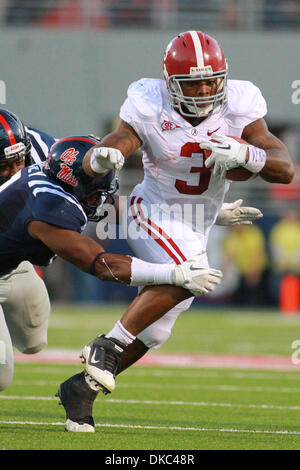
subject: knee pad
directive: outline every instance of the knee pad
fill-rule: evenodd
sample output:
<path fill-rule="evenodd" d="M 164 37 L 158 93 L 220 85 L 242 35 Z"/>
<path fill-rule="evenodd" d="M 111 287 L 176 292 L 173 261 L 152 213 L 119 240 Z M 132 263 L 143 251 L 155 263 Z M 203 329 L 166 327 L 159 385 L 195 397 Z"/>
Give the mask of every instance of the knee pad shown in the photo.
<path fill-rule="evenodd" d="M 0 391 L 2 391 L 9 387 L 13 379 L 14 367 L 14 355 L 13 348 L 11 340 L 2 309 L 0 304 Z"/>
<path fill-rule="evenodd" d="M 35 354 L 39 352 L 44 349 L 47 345 L 47 343 L 43 342 L 35 346 L 26 348 L 21 351 L 24 354 L 29 354 L 27 355 Z"/>
<path fill-rule="evenodd" d="M 11 283 L 11 295 L 5 305 L 5 317 L 13 344 L 17 349 L 26 354 L 33 354 L 44 348 L 47 343 L 47 335 L 48 321 L 50 314 L 50 303 L 48 294 L 45 286 L 43 282 L 38 276 L 31 265 L 27 263 L 29 266 L 25 273 L 13 276 Z"/>
<path fill-rule="evenodd" d="M 13 376 L 14 370 L 13 364 L 4 363 L 6 364 L 4 364 L 0 363 L 0 392 L 3 391 L 8 388 L 11 384 L 13 380 Z"/>
<path fill-rule="evenodd" d="M 169 337 L 171 333 L 171 330 L 165 330 L 159 327 L 160 326 L 153 327 L 154 324 L 142 331 L 137 337 L 140 341 L 141 341 L 149 348 L 158 349 L 162 344 L 166 342 Z"/>

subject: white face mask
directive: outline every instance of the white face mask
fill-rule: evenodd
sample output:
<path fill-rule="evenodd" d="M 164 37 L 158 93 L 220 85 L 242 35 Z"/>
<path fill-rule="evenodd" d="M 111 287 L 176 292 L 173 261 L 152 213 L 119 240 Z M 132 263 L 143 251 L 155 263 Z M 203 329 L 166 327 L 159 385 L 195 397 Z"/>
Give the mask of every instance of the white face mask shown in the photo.
<path fill-rule="evenodd" d="M 169 96 L 169 100 L 172 106 L 181 114 L 188 117 L 206 117 L 210 115 L 215 111 L 220 110 L 226 101 L 227 96 L 226 94 L 227 70 L 223 70 L 208 77 L 200 76 L 202 77 L 197 77 L 189 75 L 174 75 L 168 78 L 167 85 Z M 209 79 L 213 79 L 217 79 L 217 86 L 216 93 L 210 96 L 200 97 L 187 96 L 183 94 L 181 83 L 191 81 Z"/>

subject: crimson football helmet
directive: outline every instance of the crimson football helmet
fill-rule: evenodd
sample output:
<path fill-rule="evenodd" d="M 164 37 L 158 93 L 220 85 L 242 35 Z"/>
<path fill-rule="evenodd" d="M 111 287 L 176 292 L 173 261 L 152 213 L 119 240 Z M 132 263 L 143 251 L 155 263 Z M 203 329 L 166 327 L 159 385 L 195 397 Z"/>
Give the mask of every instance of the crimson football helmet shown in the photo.
<path fill-rule="evenodd" d="M 215 109 L 221 109 L 226 100 L 227 64 L 223 51 L 215 39 L 204 33 L 197 31 L 188 31 L 180 34 L 169 43 L 165 51 L 163 61 L 163 70 L 168 92 L 170 103 L 181 115 L 194 118 L 197 117 L 206 117 L 213 113 Z M 203 96 L 199 97 L 185 96 L 182 91 L 181 83 L 186 81 L 205 80 L 212 80 L 216 79 L 216 90 L 214 94 L 210 96 Z"/>

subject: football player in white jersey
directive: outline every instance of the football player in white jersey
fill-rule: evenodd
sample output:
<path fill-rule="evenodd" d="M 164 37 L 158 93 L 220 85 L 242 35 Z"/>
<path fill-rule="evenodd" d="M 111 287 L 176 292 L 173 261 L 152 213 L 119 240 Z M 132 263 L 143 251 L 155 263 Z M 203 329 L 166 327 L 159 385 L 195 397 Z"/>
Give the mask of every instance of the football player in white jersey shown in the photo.
<path fill-rule="evenodd" d="M 93 176 L 107 168 L 108 162 L 117 167 L 121 168 L 125 159 L 138 149 L 143 150 L 144 180 L 135 187 L 129 199 L 128 208 L 129 222 L 135 224 L 140 232 L 139 238 L 133 230 L 128 230 L 128 242 L 137 256 L 148 262 L 181 264 L 194 256 L 200 256 L 203 268 L 209 268 L 205 252 L 209 232 L 214 223 L 227 223 L 221 216 L 227 214 L 224 199 L 231 183 L 226 178 L 226 172 L 240 166 L 271 183 L 288 183 L 293 179 L 294 170 L 292 161 L 285 145 L 269 131 L 264 118 L 267 112 L 266 103 L 259 89 L 249 81 L 229 80 L 227 63 L 221 48 L 215 39 L 206 34 L 196 31 L 188 31 L 178 35 L 170 42 L 165 51 L 163 61 L 164 80 L 143 78 L 129 85 L 127 98 L 121 107 L 119 124 L 115 130 L 103 138 L 99 146 L 90 150 L 86 155 L 83 164 L 86 173 Z M 117 374 L 134 363 L 151 348 L 158 348 L 166 341 L 179 314 L 191 305 L 193 297 L 183 289 L 175 286 L 156 286 L 143 289 L 139 295 L 148 307 L 146 313 L 123 317 L 106 336 L 116 338 L 127 346 L 118 364 Z M 101 385 L 97 370 L 103 368 L 97 361 L 97 339 L 84 348 L 83 357 L 86 362 L 85 371 Z M 248 210 L 248 220 L 260 217 L 259 211 Z M 228 135 L 244 139 L 247 143 L 240 143 Z M 205 161 L 204 150 L 211 150 L 210 156 Z M 233 205 L 233 210 L 240 210 Z"/>

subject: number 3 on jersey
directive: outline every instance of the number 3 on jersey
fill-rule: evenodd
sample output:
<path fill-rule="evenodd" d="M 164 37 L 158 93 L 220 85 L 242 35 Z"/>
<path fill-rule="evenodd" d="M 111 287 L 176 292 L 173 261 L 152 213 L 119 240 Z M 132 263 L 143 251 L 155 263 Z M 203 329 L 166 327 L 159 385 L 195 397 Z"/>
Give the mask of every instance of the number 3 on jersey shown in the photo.
<path fill-rule="evenodd" d="M 181 149 L 180 157 L 184 157 L 189 158 L 196 154 L 200 157 L 202 156 L 202 163 L 199 157 L 199 163 L 201 163 L 201 166 L 192 166 L 189 173 L 199 173 L 199 181 L 198 185 L 191 185 L 187 184 L 187 181 L 176 179 L 175 186 L 179 193 L 183 194 L 196 195 L 200 195 L 208 189 L 211 173 L 210 169 L 206 168 L 204 165 L 204 155 L 199 143 L 195 142 L 187 142 Z"/>

